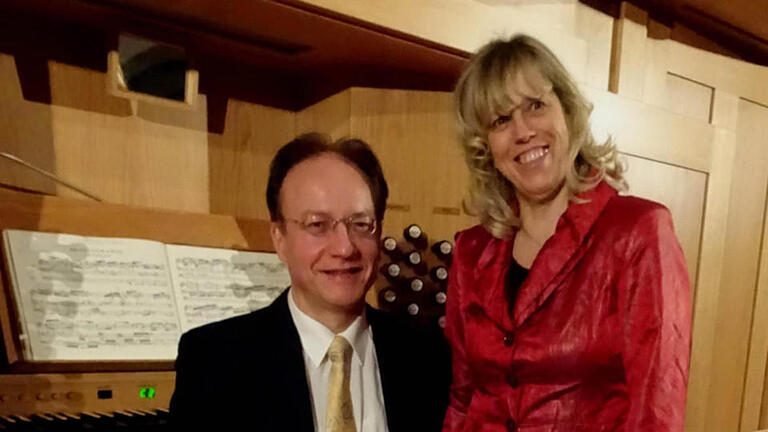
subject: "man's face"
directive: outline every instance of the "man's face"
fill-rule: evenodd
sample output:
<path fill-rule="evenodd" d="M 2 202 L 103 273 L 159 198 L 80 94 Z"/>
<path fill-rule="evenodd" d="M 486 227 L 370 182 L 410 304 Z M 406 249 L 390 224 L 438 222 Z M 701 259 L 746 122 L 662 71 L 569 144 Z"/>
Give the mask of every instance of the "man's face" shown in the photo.
<path fill-rule="evenodd" d="M 294 298 L 300 309 L 315 319 L 328 313 L 359 313 L 363 305 L 366 291 L 373 282 L 379 255 L 379 229 L 372 233 L 361 233 L 359 229 L 348 229 L 344 222 L 340 222 L 320 236 L 306 225 L 318 221 L 338 220 L 353 217 L 375 220 L 374 205 L 370 190 L 362 175 L 354 166 L 334 154 L 323 154 L 297 164 L 288 172 L 281 187 L 279 203 L 283 220 L 272 224 L 271 232 L 274 246 L 280 258 L 287 266 L 291 279 Z"/>

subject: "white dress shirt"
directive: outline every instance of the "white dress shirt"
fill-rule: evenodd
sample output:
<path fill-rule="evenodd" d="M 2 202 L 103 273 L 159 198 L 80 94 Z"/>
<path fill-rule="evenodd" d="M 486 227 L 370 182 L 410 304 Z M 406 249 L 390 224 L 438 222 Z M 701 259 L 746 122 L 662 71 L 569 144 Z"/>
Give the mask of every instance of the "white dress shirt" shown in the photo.
<path fill-rule="evenodd" d="M 356 427 L 358 432 L 388 432 L 381 380 L 371 330 L 364 313 L 354 320 L 347 329 L 340 333 L 349 342 L 353 349 L 352 362 L 350 369 L 350 390 Z M 313 406 L 315 432 L 324 432 L 328 387 L 331 365 L 327 353 L 335 335 L 332 331 L 300 310 L 293 299 L 293 291 L 288 294 L 289 309 L 294 323 L 298 331 L 302 345 L 305 368 Z"/>

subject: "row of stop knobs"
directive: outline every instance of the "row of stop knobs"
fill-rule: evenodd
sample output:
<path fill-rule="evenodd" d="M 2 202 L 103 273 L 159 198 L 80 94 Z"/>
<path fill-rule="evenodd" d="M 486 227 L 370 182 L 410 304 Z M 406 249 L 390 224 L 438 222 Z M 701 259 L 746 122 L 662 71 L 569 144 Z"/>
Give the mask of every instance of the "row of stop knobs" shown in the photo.
<path fill-rule="evenodd" d="M 429 242 L 425 233 L 417 224 L 411 224 L 402 231 L 406 244 L 400 245 L 394 237 L 386 237 L 382 239 L 382 251 L 390 258 L 391 262 L 384 264 L 380 270 L 390 285 L 380 292 L 381 306 L 388 309 L 396 309 L 396 305 L 408 303 L 405 309 L 408 314 L 415 317 L 426 315 L 437 316 L 439 325 L 444 326 L 444 306 L 448 298 L 445 291 L 448 277 L 448 267 L 452 259 L 453 244 L 445 239 L 432 244 L 428 251 Z M 427 262 L 426 256 L 430 251 L 438 262 L 430 267 Z M 410 277 L 405 275 L 411 273 Z"/>

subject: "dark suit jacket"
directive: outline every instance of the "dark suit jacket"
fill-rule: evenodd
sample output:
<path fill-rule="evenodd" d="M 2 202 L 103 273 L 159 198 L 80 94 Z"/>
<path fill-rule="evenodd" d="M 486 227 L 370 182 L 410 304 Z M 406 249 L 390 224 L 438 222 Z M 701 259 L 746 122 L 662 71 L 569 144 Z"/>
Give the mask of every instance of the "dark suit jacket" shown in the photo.
<path fill-rule="evenodd" d="M 176 387 L 171 402 L 171 421 L 178 430 L 200 430 L 203 426 L 219 432 L 231 430 L 268 431 L 314 431 L 311 397 L 307 381 L 300 338 L 290 315 L 286 290 L 268 307 L 251 313 L 193 329 L 182 336 L 176 363 Z M 450 355 L 441 333 L 408 325 L 388 314 L 368 307 L 367 317 L 372 329 L 381 380 L 389 431 L 440 431 L 448 400 L 450 377 Z"/>

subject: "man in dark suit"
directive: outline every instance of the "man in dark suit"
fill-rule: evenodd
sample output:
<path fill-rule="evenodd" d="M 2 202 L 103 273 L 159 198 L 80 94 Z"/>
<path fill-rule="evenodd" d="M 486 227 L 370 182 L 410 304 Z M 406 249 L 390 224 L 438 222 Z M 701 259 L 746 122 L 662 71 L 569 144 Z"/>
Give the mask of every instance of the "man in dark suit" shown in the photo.
<path fill-rule="evenodd" d="M 447 404 L 450 375 L 449 354 L 440 332 L 412 327 L 365 304 L 364 295 L 376 278 L 381 230 L 388 190 L 377 158 L 364 142 L 350 138 L 332 143 L 319 133 L 301 136 L 282 147 L 272 161 L 267 189 L 267 200 L 272 222 L 270 231 L 275 249 L 288 269 L 292 284 L 268 308 L 192 330 L 182 336 L 176 366 L 176 387 L 171 403 L 171 422 L 179 429 L 217 428 L 222 430 L 360 432 L 439 431 Z"/>

